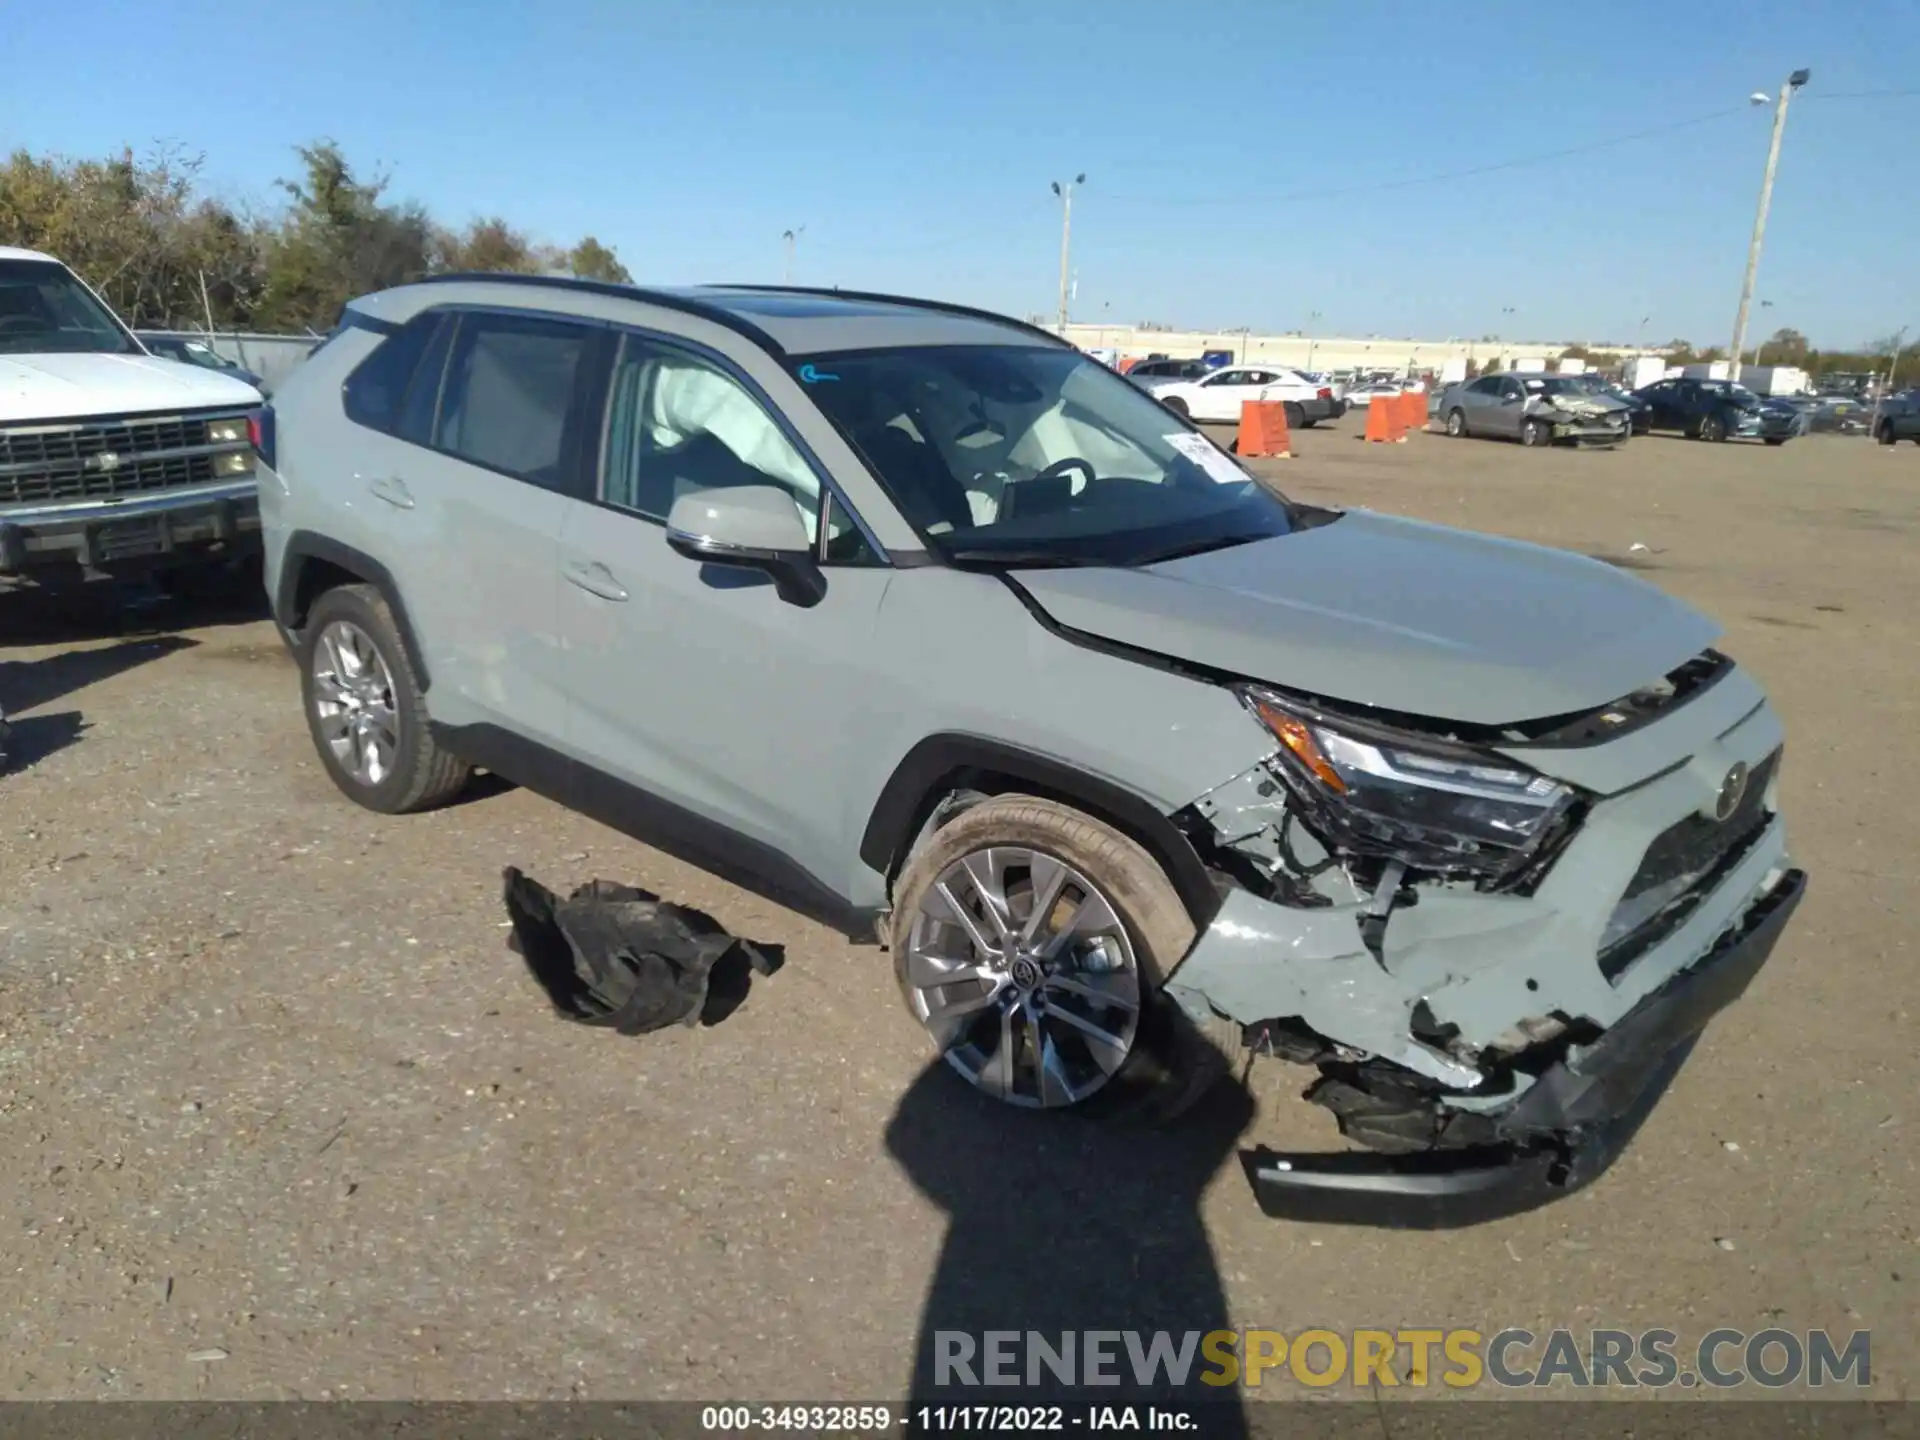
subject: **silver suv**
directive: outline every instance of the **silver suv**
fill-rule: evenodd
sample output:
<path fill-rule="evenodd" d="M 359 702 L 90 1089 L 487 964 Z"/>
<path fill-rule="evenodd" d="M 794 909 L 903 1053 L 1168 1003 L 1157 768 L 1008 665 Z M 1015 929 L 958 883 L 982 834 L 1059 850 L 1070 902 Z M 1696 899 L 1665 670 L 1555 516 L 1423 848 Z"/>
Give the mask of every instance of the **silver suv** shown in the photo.
<path fill-rule="evenodd" d="M 533 278 L 453 277 L 366 296 L 277 396 L 262 491 L 270 597 L 303 671 L 306 720 L 333 781 L 364 807 L 400 813 L 447 801 L 482 766 L 890 950 L 906 1008 L 965 1081 L 1014 1106 L 1166 1118 L 1188 1105 L 1244 1046 L 1318 1070 L 1309 1092 L 1363 1149 L 1245 1159 L 1269 1213 L 1399 1225 L 1449 1225 L 1532 1206 L 1587 1182 L 1616 1156 L 1714 1013 L 1745 989 L 1803 892 L 1774 807 L 1782 727 L 1753 678 L 1711 648 L 1717 627 L 1634 576 L 1583 557 L 1361 511 L 1317 509 L 1282 497 L 1125 380 L 1039 329 L 955 306 L 860 294 L 757 288 L 652 290 Z"/>

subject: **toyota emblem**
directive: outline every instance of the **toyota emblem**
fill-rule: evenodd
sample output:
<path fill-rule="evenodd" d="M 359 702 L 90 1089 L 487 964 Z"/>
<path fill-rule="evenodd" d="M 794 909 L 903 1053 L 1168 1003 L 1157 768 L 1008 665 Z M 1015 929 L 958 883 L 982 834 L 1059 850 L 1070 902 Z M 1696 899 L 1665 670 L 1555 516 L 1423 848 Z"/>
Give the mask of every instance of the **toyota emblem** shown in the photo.
<path fill-rule="evenodd" d="M 1720 787 L 1715 804 L 1715 819 L 1723 822 L 1729 819 L 1739 807 L 1746 792 L 1749 780 L 1749 766 L 1744 762 L 1736 762 L 1727 772 Z"/>

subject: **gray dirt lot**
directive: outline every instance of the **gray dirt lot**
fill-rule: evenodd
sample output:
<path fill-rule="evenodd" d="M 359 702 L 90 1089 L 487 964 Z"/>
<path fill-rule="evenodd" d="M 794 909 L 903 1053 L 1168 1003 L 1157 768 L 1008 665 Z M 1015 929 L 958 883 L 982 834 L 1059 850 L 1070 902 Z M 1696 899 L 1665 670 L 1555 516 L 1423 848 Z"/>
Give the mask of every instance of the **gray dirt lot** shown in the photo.
<path fill-rule="evenodd" d="M 1075 1123 L 983 1114 L 937 1071 L 897 1000 L 888 960 L 519 790 L 497 790 L 431 816 L 383 820 L 346 804 L 323 777 L 298 714 L 296 674 L 261 619 L 0 601 L 0 700 L 18 716 L 26 765 L 0 785 L 0 1395 L 11 1397 L 617 1397 L 880 1399 L 902 1394 L 937 1266 L 947 1315 L 1150 1329 L 1214 1308 L 1244 1326 L 1529 1326 L 1873 1328 L 1876 1395 L 1911 1392 L 1919 1280 L 1914 917 L 1919 913 L 1920 449 L 1815 437 L 1779 450 L 1645 438 L 1616 453 L 1543 453 L 1421 434 L 1402 446 L 1362 445 L 1353 420 L 1296 437 L 1297 458 L 1264 466 L 1300 497 L 1409 513 L 1616 558 L 1724 620 L 1730 648 L 1768 684 L 1789 728 L 1785 801 L 1813 890 L 1769 968 L 1710 1035 L 1627 1157 L 1591 1191 L 1511 1222 L 1441 1236 L 1311 1228 L 1264 1220 L 1228 1157 L 1232 1127 L 1170 1139 L 1110 1138 Z M 720 1027 L 630 1040 L 561 1023 L 506 949 L 498 877 L 511 863 L 560 888 L 599 875 L 649 886 L 786 951 L 786 964 Z M 1301 1077 L 1273 1063 L 1254 1069 L 1251 1140 L 1322 1131 L 1290 1101 Z"/>

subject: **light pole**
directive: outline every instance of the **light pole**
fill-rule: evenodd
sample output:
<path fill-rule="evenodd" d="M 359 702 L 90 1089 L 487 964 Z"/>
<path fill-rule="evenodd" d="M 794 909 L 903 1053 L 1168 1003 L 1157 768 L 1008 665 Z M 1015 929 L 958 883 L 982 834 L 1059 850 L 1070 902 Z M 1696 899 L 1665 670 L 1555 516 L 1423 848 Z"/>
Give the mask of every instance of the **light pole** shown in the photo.
<path fill-rule="evenodd" d="M 1748 321 L 1764 233 L 1781 147 L 1788 106 L 1792 94 L 1809 82 L 1810 70 L 1803 68 L 1794 71 L 1782 85 L 1777 99 L 1767 162 L 1751 240 L 1730 352 L 1732 361 L 1730 378 L 1736 381 L 1740 378 Z M 1757 105 L 1765 105 L 1767 97 L 1763 92 L 1756 92 L 1749 98 Z"/>
<path fill-rule="evenodd" d="M 1063 222 L 1060 263 L 1058 322 L 1063 338 L 1068 319 L 1069 301 L 1069 271 L 1071 208 L 1074 188 L 1086 181 L 1086 175 L 1082 172 L 1064 185 L 1057 181 L 1052 183 L 1052 191 L 1063 200 Z"/>
<path fill-rule="evenodd" d="M 1756 368 L 1760 367 L 1761 357 L 1766 342 L 1764 338 L 1756 342 L 1753 362 Z M 1772 301 L 1762 299 L 1759 303 L 1759 307 L 1763 310 L 1773 308 Z"/>
<path fill-rule="evenodd" d="M 782 237 L 785 244 L 785 263 L 783 284 L 791 284 L 795 249 L 798 237 L 804 233 L 805 224 L 798 227 L 784 231 Z"/>
<path fill-rule="evenodd" d="M 1309 327 L 1309 342 L 1306 368 L 1310 371 L 1313 367 L 1313 360 L 1315 351 L 1317 323 L 1321 318 L 1321 312 L 1313 311 L 1308 315 Z"/>
<path fill-rule="evenodd" d="M 1892 394 L 1899 361 L 1908 327 L 1903 326 L 1894 335 L 1885 385 L 1876 390 L 1874 408 L 1868 432 L 1870 437 L 1878 439 L 1879 419 L 1885 399 Z"/>

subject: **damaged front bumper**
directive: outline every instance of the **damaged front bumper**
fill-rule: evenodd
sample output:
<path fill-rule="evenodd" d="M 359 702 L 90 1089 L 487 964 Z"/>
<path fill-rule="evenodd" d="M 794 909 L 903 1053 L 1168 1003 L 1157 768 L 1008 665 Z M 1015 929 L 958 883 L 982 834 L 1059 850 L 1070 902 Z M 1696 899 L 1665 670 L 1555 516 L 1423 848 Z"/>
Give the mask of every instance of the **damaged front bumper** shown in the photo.
<path fill-rule="evenodd" d="M 1691 1053 L 1707 1021 L 1740 996 L 1766 959 L 1805 891 L 1805 873 L 1791 870 L 1749 913 L 1740 931 L 1727 935 L 1706 958 L 1648 998 L 1576 1058 L 1563 1059 L 1538 1078 L 1500 1127 L 1516 1137 L 1472 1149 L 1392 1155 L 1364 1152 L 1288 1156 L 1260 1149 L 1243 1153 L 1242 1162 L 1262 1211 L 1277 1218 L 1429 1230 L 1475 1224 L 1534 1209 L 1579 1190 L 1600 1177 L 1622 1153 Z"/>
<path fill-rule="evenodd" d="M 1303 831 L 1293 798 L 1256 769 L 1197 800 L 1188 819 L 1210 827 L 1218 858 L 1307 857 L 1287 886 L 1234 886 L 1209 927 L 1168 979 L 1168 993 L 1198 1018 L 1213 1012 L 1240 1023 L 1257 1049 L 1318 1066 L 1322 1077 L 1306 1094 L 1336 1114 L 1344 1135 L 1372 1151 L 1244 1157 L 1262 1209 L 1275 1216 L 1418 1228 L 1464 1225 L 1536 1207 L 1591 1182 L 1608 1167 L 1664 1092 L 1711 1016 L 1738 997 L 1767 956 L 1804 890 L 1805 875 L 1790 865 L 1775 797 L 1782 728 L 1757 687 L 1736 670 L 1670 716 L 1599 745 L 1505 753 L 1583 786 L 1592 802 L 1546 872 L 1517 892 L 1427 876 L 1368 896 Z M 1723 803 L 1738 776 L 1738 804 Z"/>

